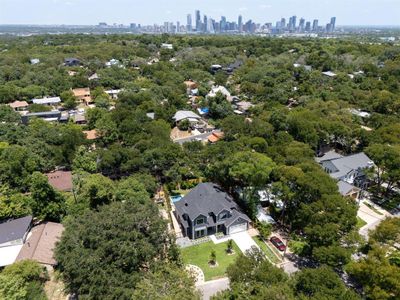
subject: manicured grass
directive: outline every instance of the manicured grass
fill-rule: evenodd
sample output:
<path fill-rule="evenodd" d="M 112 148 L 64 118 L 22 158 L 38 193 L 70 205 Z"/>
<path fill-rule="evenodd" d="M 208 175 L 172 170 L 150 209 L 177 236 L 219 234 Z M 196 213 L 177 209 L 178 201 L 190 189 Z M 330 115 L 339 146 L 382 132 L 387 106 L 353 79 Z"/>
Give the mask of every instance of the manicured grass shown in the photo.
<path fill-rule="evenodd" d="M 277 257 L 277 256 L 269 246 L 258 236 L 254 237 L 253 238 L 253 239 L 260 248 L 271 262 L 276 264 L 281 262 L 281 259 Z"/>
<path fill-rule="evenodd" d="M 366 225 L 368 223 L 362 219 L 361 218 L 357 216 L 357 223 L 356 225 L 358 229 L 359 229 Z"/>
<path fill-rule="evenodd" d="M 226 253 L 227 246 L 227 242 L 215 244 L 212 241 L 205 243 L 181 249 L 181 252 L 184 263 L 198 266 L 203 270 L 205 277 L 206 281 L 222 277 L 225 275 L 227 267 L 232 264 L 241 252 L 237 245 L 233 241 L 233 246 L 234 254 L 230 255 Z M 210 258 L 210 254 L 213 249 L 216 253 L 216 258 L 218 266 L 214 267 L 210 267 L 208 263 Z"/>

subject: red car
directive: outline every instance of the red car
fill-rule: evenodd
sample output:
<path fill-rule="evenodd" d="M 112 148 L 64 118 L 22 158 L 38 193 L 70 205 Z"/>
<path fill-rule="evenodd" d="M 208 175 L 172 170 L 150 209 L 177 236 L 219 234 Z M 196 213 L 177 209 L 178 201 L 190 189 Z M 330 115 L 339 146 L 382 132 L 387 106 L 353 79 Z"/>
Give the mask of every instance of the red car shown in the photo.
<path fill-rule="evenodd" d="M 274 236 L 270 238 L 270 242 L 279 250 L 281 251 L 285 251 L 286 247 L 284 244 L 278 237 Z"/>

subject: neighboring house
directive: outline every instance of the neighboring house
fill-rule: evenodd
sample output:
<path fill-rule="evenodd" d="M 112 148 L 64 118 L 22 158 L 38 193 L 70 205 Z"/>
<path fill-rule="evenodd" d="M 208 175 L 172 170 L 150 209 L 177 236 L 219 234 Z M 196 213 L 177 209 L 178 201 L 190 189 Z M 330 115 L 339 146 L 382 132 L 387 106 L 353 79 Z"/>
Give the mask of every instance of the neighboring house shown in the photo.
<path fill-rule="evenodd" d="M 15 101 L 13 102 L 8 104 L 10 107 L 16 111 L 26 111 L 29 105 L 26 101 Z"/>
<path fill-rule="evenodd" d="M 201 237 L 214 234 L 221 232 L 225 234 L 231 234 L 247 230 L 249 226 L 250 220 L 240 209 L 233 199 L 217 185 L 213 183 L 200 183 L 179 201 L 175 202 L 175 215 L 182 229 L 183 235 L 193 239 L 201 238 Z"/>
<path fill-rule="evenodd" d="M 246 101 L 241 101 L 235 104 L 235 105 L 240 112 L 241 110 L 241 112 L 245 113 L 251 108 L 255 106 L 250 102 Z"/>
<path fill-rule="evenodd" d="M 60 111 L 56 110 L 56 111 L 41 112 L 33 113 L 28 113 L 24 115 L 21 116 L 22 122 L 25 125 L 27 125 L 31 119 L 35 118 L 39 118 L 45 120 L 43 121 L 52 122 L 56 122 L 60 121 L 62 115 Z"/>
<path fill-rule="evenodd" d="M 223 138 L 224 137 L 224 133 L 222 131 L 216 130 L 212 132 L 211 135 L 208 136 L 207 139 L 209 143 L 213 144 L 217 142 Z"/>
<path fill-rule="evenodd" d="M 367 112 L 359 110 L 360 109 L 351 109 L 349 110 L 353 115 L 363 118 L 370 118 L 371 116 L 371 114 Z"/>
<path fill-rule="evenodd" d="M 96 73 L 94 73 L 94 74 L 88 77 L 89 82 L 90 81 L 94 80 L 98 80 L 99 78 L 98 74 Z"/>
<path fill-rule="evenodd" d="M 146 116 L 150 119 L 154 120 L 155 118 L 155 113 L 153 112 L 149 112 L 151 113 L 146 113 Z"/>
<path fill-rule="evenodd" d="M 30 59 L 30 63 L 33 65 L 35 65 L 41 62 L 40 61 L 40 60 L 36 58 L 32 58 L 34 59 Z"/>
<path fill-rule="evenodd" d="M 173 44 L 163 43 L 162 42 L 161 47 L 162 49 L 166 49 L 173 50 Z"/>
<path fill-rule="evenodd" d="M 59 240 L 64 229 L 63 225 L 58 223 L 50 222 L 46 222 L 34 227 L 33 227 L 29 234 L 27 239 L 17 257 L 15 261 L 20 261 L 26 259 L 31 259 L 37 261 L 37 262 L 46 266 L 56 266 L 56 261 L 54 258 L 54 249 L 56 244 Z"/>
<path fill-rule="evenodd" d="M 57 105 L 62 102 L 61 101 L 60 97 L 47 97 L 43 98 L 38 98 L 32 99 L 32 102 L 35 104 L 44 105 L 53 106 Z"/>
<path fill-rule="evenodd" d="M 197 124 L 198 123 L 202 120 L 200 116 L 193 112 L 192 111 L 180 110 L 181 111 L 177 111 L 173 117 L 173 120 L 177 123 L 179 123 L 183 121 L 184 120 L 188 120 L 191 125 Z"/>
<path fill-rule="evenodd" d="M 87 105 L 88 105 L 93 102 L 92 101 L 91 95 L 90 88 L 75 88 L 77 89 L 72 89 L 72 92 L 75 97 L 82 103 L 84 103 Z"/>
<path fill-rule="evenodd" d="M 325 71 L 327 72 L 322 72 L 323 75 L 330 77 L 336 77 L 337 75 L 337 74 L 331 71 Z"/>
<path fill-rule="evenodd" d="M 73 189 L 72 172 L 68 171 L 64 171 L 58 170 L 60 171 L 56 171 L 49 173 L 46 174 L 49 184 L 56 190 L 66 192 L 72 191 Z"/>
<path fill-rule="evenodd" d="M 222 93 L 226 98 L 227 100 L 231 101 L 231 93 L 225 88 L 227 87 L 221 86 L 213 86 L 211 90 L 207 95 L 207 97 L 215 97 L 218 93 Z"/>
<path fill-rule="evenodd" d="M 115 59 L 111 59 L 111 60 L 105 63 L 105 66 L 109 68 L 113 66 L 122 67 L 123 67 L 123 66 L 119 60 Z"/>
<path fill-rule="evenodd" d="M 32 221 L 32 216 L 26 216 L 21 218 L 7 220 L 1 223 L 0 224 L 0 268 L 14 263 L 16 259 L 26 240 Z"/>
<path fill-rule="evenodd" d="M 352 196 L 354 199 L 359 197 L 360 188 L 365 189 L 368 183 L 365 171 L 367 169 L 374 168 L 374 162 L 363 152 L 347 156 L 343 156 L 333 151 L 329 151 L 321 157 L 317 157 L 316 160 L 330 176 L 338 181 L 339 192 L 345 196 Z"/>
<path fill-rule="evenodd" d="M 75 125 L 76 124 L 83 125 L 87 123 L 87 121 L 85 115 L 86 114 L 75 114 L 73 117 Z"/>
<path fill-rule="evenodd" d="M 106 90 L 105 93 L 109 95 L 110 98 L 114 99 L 118 99 L 118 94 L 123 90 L 119 89 L 114 89 L 110 90 Z"/>
<path fill-rule="evenodd" d="M 75 58 L 66 58 L 64 61 L 64 65 L 67 66 L 71 67 L 75 66 L 79 66 L 81 63 L 81 61 L 79 59 Z"/>
<path fill-rule="evenodd" d="M 97 132 L 94 128 L 93 130 L 85 131 L 82 132 L 86 135 L 86 139 L 89 140 L 96 140 L 98 138 L 97 133 Z"/>

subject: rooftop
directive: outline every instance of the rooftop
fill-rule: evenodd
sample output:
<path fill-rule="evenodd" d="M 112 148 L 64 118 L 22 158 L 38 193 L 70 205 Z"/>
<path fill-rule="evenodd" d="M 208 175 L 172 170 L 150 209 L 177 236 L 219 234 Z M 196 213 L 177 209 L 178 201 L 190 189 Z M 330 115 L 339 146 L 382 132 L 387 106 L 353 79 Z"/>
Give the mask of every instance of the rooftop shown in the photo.
<path fill-rule="evenodd" d="M 64 228 L 62 224 L 50 222 L 46 222 L 32 228 L 31 233 L 22 248 L 16 259 L 16 261 L 27 259 L 32 259 L 37 261 L 42 264 L 55 265 L 56 263 L 53 252 L 57 242 L 60 238 Z"/>
<path fill-rule="evenodd" d="M 7 220 L 1 223 L 0 224 L 0 244 L 1 244 L 17 240 L 23 238 L 28 230 L 32 221 L 32 216 L 25 216 L 25 217 L 14 219 Z"/>
<path fill-rule="evenodd" d="M 72 172 L 68 171 L 57 171 L 46 174 L 48 178 L 49 184 L 55 189 L 59 191 L 71 191 L 73 188 L 72 176 Z"/>
<path fill-rule="evenodd" d="M 32 102 L 35 104 L 56 104 L 61 102 L 61 101 L 60 97 L 46 97 L 44 98 L 38 98 L 32 99 Z"/>

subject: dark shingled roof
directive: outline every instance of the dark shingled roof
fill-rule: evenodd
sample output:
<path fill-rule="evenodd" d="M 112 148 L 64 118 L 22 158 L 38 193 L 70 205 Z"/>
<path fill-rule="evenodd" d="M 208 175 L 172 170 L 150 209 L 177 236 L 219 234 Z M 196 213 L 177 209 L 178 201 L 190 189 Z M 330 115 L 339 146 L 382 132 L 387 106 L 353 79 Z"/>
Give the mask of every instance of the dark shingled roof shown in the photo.
<path fill-rule="evenodd" d="M 185 196 L 181 200 L 174 203 L 177 211 L 181 215 L 187 214 L 191 220 L 197 218 L 200 214 L 208 217 L 210 212 L 212 212 L 216 215 L 225 210 L 232 212 L 235 217 L 239 216 L 248 221 L 250 220 L 245 214 L 241 213 L 238 206 L 231 197 L 216 184 L 210 183 L 200 183 Z"/>
<path fill-rule="evenodd" d="M 2 223 L 0 223 L 0 244 L 6 243 L 12 241 L 20 239 L 22 239 L 28 230 L 32 221 L 32 216 L 26 216 L 21 218 L 10 220 L 8 220 Z"/>

